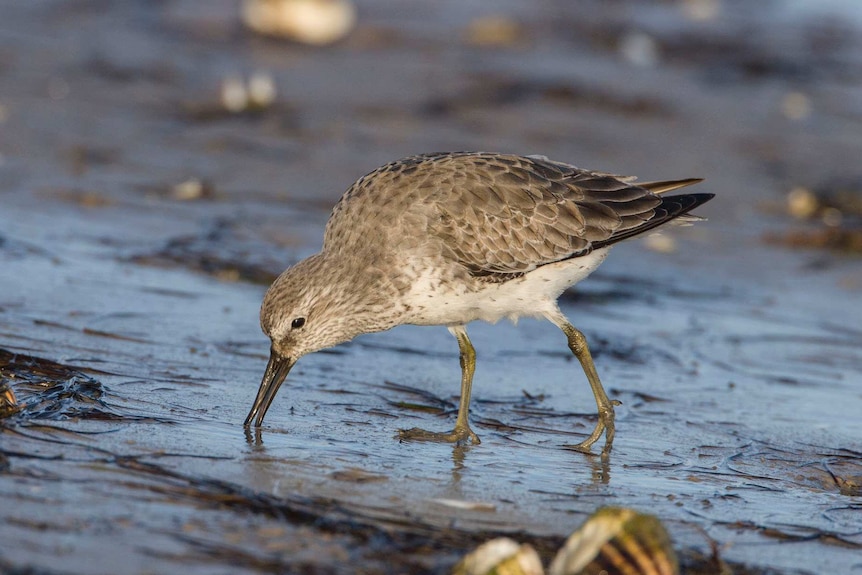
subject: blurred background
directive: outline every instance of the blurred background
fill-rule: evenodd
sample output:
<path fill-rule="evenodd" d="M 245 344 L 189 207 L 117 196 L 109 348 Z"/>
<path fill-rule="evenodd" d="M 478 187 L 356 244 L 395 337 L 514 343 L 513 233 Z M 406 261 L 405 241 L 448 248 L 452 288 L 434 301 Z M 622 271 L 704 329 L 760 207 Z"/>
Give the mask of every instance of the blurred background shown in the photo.
<path fill-rule="evenodd" d="M 862 572 L 859 513 L 862 382 L 862 5 L 856 0 L 355 0 L 4 1 L 0 9 L 0 382 L 17 395 L 21 408 L 0 423 L 1 572 L 279 571 L 344 572 L 447 571 L 462 553 L 492 533 L 520 531 L 542 550 L 553 548 L 598 505 L 611 503 L 653 512 L 668 523 L 690 572 L 708 572 L 716 553 L 742 573 Z M 611 465 L 556 448 L 590 427 L 590 396 L 552 325 L 470 326 L 479 355 L 473 415 L 484 444 L 465 453 L 445 446 L 399 445 L 391 438 L 398 427 L 446 427 L 457 395 L 457 350 L 445 330 L 402 328 L 304 359 L 270 412 L 268 436 L 245 439 L 240 428 L 265 364 L 267 344 L 256 323 L 264 287 L 286 266 L 319 249 L 329 209 L 353 181 L 385 162 L 417 153 L 456 150 L 540 154 L 585 168 L 653 180 L 703 176 L 697 190 L 717 194 L 699 213 L 710 221 L 621 245 L 595 276 L 564 297 L 564 310 L 591 340 L 604 381 L 623 402 Z"/>

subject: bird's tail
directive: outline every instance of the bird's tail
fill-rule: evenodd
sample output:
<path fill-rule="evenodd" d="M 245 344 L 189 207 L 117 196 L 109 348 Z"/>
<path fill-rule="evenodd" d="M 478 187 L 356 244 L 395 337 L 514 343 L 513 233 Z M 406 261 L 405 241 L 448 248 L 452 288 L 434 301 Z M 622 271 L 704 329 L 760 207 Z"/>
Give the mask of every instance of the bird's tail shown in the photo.
<path fill-rule="evenodd" d="M 673 196 L 663 196 L 661 204 L 655 208 L 655 213 L 653 217 L 639 226 L 627 229 L 613 235 L 605 240 L 593 243 L 593 248 L 597 249 L 643 233 L 671 221 L 687 224 L 702 218 L 690 214 L 689 212 L 713 198 L 715 194 L 707 193 L 697 193 L 695 194 L 684 194 Z M 677 188 L 693 183 L 699 180 L 682 180 L 678 182 L 689 182 L 681 184 L 677 182 L 664 182 L 654 183 L 657 187 L 668 186 L 675 184 Z"/>
<path fill-rule="evenodd" d="M 704 178 L 685 178 L 687 179 L 634 183 L 637 185 L 648 190 L 652 193 L 659 195 L 675 190 L 702 182 Z M 687 226 L 699 221 L 706 221 L 707 218 L 689 213 L 684 213 L 672 219 L 670 223 L 674 225 Z M 708 201 L 709 197 L 698 204 Z"/>

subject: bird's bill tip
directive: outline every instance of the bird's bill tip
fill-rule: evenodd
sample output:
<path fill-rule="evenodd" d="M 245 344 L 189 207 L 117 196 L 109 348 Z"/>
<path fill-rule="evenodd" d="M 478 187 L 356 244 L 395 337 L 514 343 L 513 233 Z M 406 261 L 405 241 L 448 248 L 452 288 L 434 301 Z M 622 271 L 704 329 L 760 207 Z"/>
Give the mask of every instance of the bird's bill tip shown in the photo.
<path fill-rule="evenodd" d="M 256 428 L 261 427 L 265 416 L 278 390 L 296 361 L 292 358 L 282 356 L 273 349 L 270 353 L 270 357 L 257 394 L 251 409 L 243 424 L 246 428 L 250 427 L 253 421 Z"/>

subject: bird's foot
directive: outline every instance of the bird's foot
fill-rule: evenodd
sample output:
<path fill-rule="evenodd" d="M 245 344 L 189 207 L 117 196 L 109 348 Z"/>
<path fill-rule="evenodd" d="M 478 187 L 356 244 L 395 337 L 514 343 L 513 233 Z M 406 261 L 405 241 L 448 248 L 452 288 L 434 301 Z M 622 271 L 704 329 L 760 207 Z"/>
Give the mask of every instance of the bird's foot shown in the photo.
<path fill-rule="evenodd" d="M 615 416 L 614 407 L 622 404 L 617 400 L 612 400 L 606 405 L 600 406 L 598 410 L 598 421 L 593 431 L 589 437 L 580 443 L 573 445 L 563 445 L 564 448 L 583 453 L 590 454 L 592 445 L 598 441 L 604 432 L 606 441 L 601 453 L 602 457 L 607 457 L 611 450 L 615 433 L 615 427 L 614 422 Z"/>
<path fill-rule="evenodd" d="M 404 429 L 398 430 L 398 437 L 400 441 L 421 441 L 444 442 L 459 444 L 471 443 L 474 444 L 480 444 L 481 442 L 478 436 L 467 426 L 457 426 L 450 432 L 432 432 L 418 428 Z"/>

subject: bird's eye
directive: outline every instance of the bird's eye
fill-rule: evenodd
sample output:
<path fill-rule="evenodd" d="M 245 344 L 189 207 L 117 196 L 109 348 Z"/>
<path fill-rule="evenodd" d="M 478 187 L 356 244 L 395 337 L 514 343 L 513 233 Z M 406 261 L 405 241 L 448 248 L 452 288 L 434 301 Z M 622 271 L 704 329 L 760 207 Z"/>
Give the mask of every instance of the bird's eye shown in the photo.
<path fill-rule="evenodd" d="M 299 317 L 292 320 L 291 327 L 293 329 L 299 329 L 303 327 L 306 321 L 307 320 L 303 317 Z"/>

